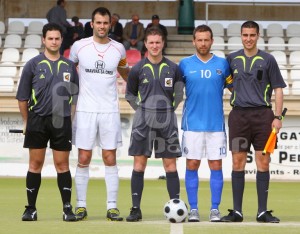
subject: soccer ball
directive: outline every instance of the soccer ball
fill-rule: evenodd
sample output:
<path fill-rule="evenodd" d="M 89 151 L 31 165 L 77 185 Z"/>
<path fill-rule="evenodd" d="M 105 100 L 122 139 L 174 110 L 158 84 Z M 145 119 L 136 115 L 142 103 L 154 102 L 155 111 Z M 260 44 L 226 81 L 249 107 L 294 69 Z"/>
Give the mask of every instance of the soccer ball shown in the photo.
<path fill-rule="evenodd" d="M 183 201 L 179 199 L 172 199 L 166 203 L 164 207 L 164 214 L 167 220 L 171 222 L 172 223 L 177 223 L 184 222 L 188 214 L 188 211 L 187 206 L 184 201 Z"/>

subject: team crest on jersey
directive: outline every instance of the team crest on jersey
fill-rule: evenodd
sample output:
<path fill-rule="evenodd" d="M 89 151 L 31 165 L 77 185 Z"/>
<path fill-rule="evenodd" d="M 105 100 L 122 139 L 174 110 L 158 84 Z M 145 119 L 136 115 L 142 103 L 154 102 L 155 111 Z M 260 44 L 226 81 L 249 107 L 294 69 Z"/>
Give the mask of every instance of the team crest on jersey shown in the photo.
<path fill-rule="evenodd" d="M 189 151 L 187 147 L 184 147 L 184 153 L 187 154 L 189 153 Z"/>
<path fill-rule="evenodd" d="M 105 63 L 103 61 L 99 60 L 95 62 L 95 67 L 98 69 L 104 69 L 105 67 Z"/>
<path fill-rule="evenodd" d="M 173 78 L 165 78 L 165 87 L 172 87 L 173 85 Z"/>
<path fill-rule="evenodd" d="M 63 74 L 63 78 L 64 82 L 70 82 L 71 76 L 71 74 L 67 72 L 64 72 Z"/>
<path fill-rule="evenodd" d="M 218 69 L 217 68 L 216 72 L 219 76 L 220 75 L 222 74 L 222 70 Z"/>

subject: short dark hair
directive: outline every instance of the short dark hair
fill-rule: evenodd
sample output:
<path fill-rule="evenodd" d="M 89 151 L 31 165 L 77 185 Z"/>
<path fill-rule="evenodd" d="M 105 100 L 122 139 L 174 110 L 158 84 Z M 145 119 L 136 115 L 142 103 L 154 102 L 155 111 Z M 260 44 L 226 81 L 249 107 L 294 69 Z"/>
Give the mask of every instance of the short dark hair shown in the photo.
<path fill-rule="evenodd" d="M 108 15 L 109 17 L 109 22 L 111 22 L 111 14 L 109 10 L 107 8 L 103 7 L 98 7 L 100 8 L 97 8 L 93 11 L 91 20 L 93 21 L 91 22 L 94 22 L 94 18 L 97 13 L 103 16 Z"/>
<path fill-rule="evenodd" d="M 44 39 L 46 37 L 46 33 L 49 31 L 59 31 L 61 35 L 62 38 L 63 34 L 63 31 L 61 27 L 62 26 L 57 25 L 59 24 L 53 23 L 48 23 L 44 25 L 43 27 L 42 34 Z"/>
<path fill-rule="evenodd" d="M 159 27 L 155 26 L 152 26 L 148 28 L 145 33 L 144 40 L 145 41 L 147 41 L 148 36 L 151 35 L 157 35 L 161 36 L 163 41 L 165 41 L 165 36 L 161 29 Z"/>
<path fill-rule="evenodd" d="M 193 34 L 193 38 L 194 40 L 197 32 L 208 32 L 206 31 L 210 32 L 211 36 L 211 39 L 213 39 L 213 33 L 210 27 L 204 24 L 198 26 L 194 29 Z"/>
<path fill-rule="evenodd" d="M 57 0 L 57 5 L 61 5 L 61 3 L 65 2 L 63 1 L 65 0 Z"/>
<path fill-rule="evenodd" d="M 152 20 L 156 19 L 160 19 L 158 15 L 153 15 L 152 18 Z"/>
<path fill-rule="evenodd" d="M 254 21 L 247 21 L 243 23 L 241 27 L 241 31 L 242 33 L 242 29 L 245 28 L 255 28 L 258 34 L 259 32 L 259 24 Z"/>

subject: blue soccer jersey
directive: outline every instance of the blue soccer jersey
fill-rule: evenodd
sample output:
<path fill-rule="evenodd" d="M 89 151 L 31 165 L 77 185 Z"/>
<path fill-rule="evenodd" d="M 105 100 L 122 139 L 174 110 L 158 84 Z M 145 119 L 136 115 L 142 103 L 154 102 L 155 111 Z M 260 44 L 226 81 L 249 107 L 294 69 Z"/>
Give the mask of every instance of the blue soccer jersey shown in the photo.
<path fill-rule="evenodd" d="M 213 55 L 209 61 L 205 62 L 201 61 L 196 55 L 192 55 L 192 56 L 185 58 L 180 62 L 179 66 L 181 70 L 185 84 L 186 94 L 186 99 L 184 105 L 182 121 L 182 129 L 185 131 L 197 131 L 214 132 L 225 131 L 224 121 L 223 100 L 223 96 L 224 88 L 229 88 L 232 84 L 232 79 L 229 68 L 228 62 L 223 58 Z"/>

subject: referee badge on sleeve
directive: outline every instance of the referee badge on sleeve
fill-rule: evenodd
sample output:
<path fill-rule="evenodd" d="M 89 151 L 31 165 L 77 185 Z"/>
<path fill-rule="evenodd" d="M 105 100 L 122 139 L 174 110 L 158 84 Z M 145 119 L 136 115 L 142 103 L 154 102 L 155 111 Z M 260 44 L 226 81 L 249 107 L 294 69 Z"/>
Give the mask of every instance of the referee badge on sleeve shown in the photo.
<path fill-rule="evenodd" d="M 172 87 L 173 85 L 173 78 L 165 78 L 165 87 Z"/>
<path fill-rule="evenodd" d="M 63 78 L 64 82 L 70 82 L 71 76 L 71 74 L 67 72 L 63 72 Z"/>

